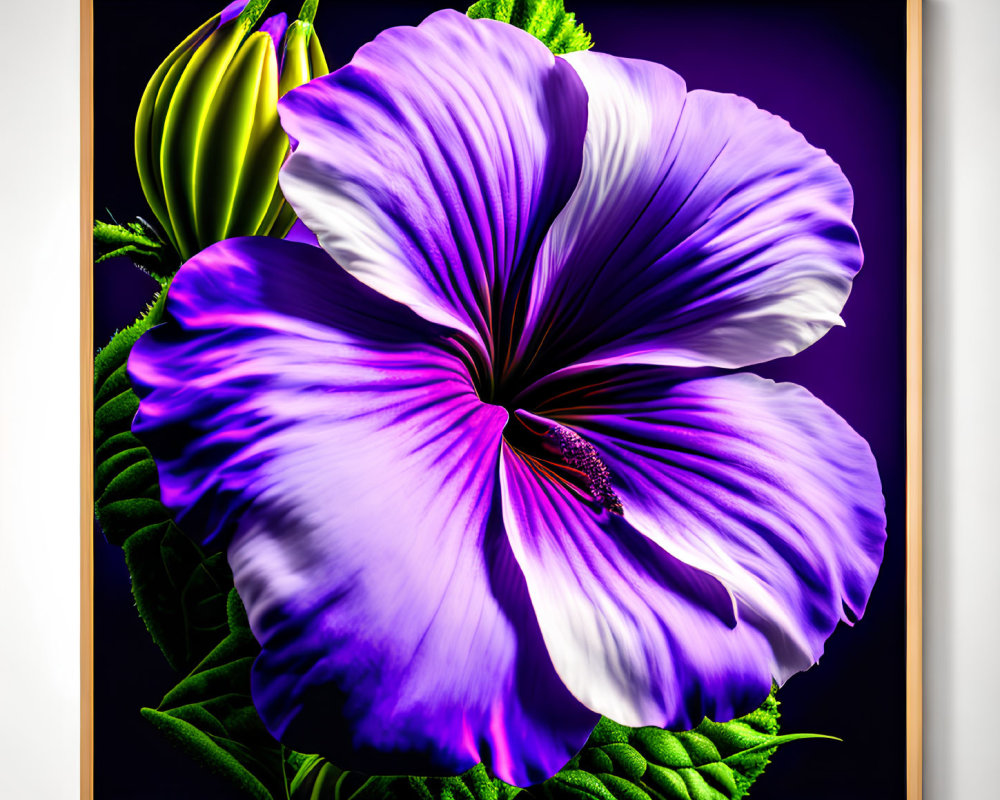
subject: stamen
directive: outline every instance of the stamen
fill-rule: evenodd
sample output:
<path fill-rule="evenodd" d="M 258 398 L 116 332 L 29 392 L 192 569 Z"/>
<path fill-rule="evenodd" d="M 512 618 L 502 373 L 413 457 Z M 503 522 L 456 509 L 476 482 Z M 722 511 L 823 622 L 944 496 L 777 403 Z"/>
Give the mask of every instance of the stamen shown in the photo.
<path fill-rule="evenodd" d="M 593 445 L 568 428 L 556 425 L 546 434 L 558 444 L 563 459 L 568 466 L 584 475 L 587 480 L 589 493 L 606 510 L 619 516 L 623 515 L 623 505 L 613 490 L 610 480 L 611 476 L 607 467 L 601 459 Z"/>

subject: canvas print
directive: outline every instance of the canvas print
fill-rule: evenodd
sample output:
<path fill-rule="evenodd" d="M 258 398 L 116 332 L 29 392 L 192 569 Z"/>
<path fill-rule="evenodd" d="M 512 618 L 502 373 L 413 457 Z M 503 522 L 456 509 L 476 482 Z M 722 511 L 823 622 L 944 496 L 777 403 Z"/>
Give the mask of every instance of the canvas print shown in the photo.
<path fill-rule="evenodd" d="M 95 793 L 98 798 L 251 797 L 263 800 L 738 800 L 742 798 L 899 798 L 904 796 L 904 114 L 903 3 L 633 3 L 489 0 L 463 5 L 250 1 L 159 4 L 95 0 L 95 560 Z"/>

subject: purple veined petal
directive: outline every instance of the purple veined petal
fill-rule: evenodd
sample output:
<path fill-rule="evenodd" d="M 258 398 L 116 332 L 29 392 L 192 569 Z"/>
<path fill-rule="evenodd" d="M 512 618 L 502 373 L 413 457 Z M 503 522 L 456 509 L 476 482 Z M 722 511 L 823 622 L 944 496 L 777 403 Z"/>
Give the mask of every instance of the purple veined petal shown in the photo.
<path fill-rule="evenodd" d="M 763 701 L 771 686 L 768 643 L 757 629 L 736 622 L 732 597 L 718 580 L 670 555 L 618 515 L 585 503 L 542 465 L 504 443 L 501 461 L 504 524 L 515 556 L 523 572 L 544 640 L 558 675 L 574 695 L 587 707 L 629 727 L 652 725 L 690 730 L 705 717 L 726 720 L 750 711 Z"/>
<path fill-rule="evenodd" d="M 575 71 L 527 32 L 492 20 L 474 20 L 451 10 L 433 14 L 417 27 L 391 28 L 360 49 L 349 65 L 285 95 L 278 111 L 295 150 L 280 174 L 282 190 L 300 218 L 317 234 L 322 246 L 353 275 L 385 295 L 406 304 L 427 319 L 463 332 L 489 357 L 501 360 L 519 302 L 545 232 L 572 192 L 579 177 L 586 120 L 586 94 Z"/>
<path fill-rule="evenodd" d="M 489 501 L 482 497 L 474 519 L 444 506 L 413 524 L 413 515 L 428 512 L 428 505 L 453 501 L 455 489 L 445 483 L 415 498 L 405 496 L 408 487 L 380 493 L 387 510 L 377 525 L 396 525 L 413 534 L 412 542 L 373 534 L 369 525 L 344 547 L 361 549 L 331 551 L 321 532 L 294 527 L 286 533 L 294 543 L 276 547 L 275 536 L 255 527 L 238 536 L 229 553 L 239 592 L 258 613 L 256 633 L 265 646 L 252 672 L 253 699 L 272 732 L 295 749 L 320 750 L 337 764 L 376 774 L 457 774 L 483 761 L 490 773 L 513 785 L 527 786 L 551 777 L 583 746 L 599 717 L 572 696 L 556 673 L 540 633 L 520 569 L 510 553 L 498 516 L 480 517 Z M 329 594 L 306 606 L 300 597 L 318 582 L 328 587 Z M 455 459 L 474 455 L 466 450 L 454 454 Z"/>
<path fill-rule="evenodd" d="M 781 119 L 736 96 L 705 91 L 686 92 L 682 79 L 662 65 L 581 51 L 564 57 L 579 73 L 591 99 L 583 171 L 576 192 L 555 223 L 543 247 L 532 286 L 529 324 L 535 335 L 522 343 L 522 356 L 542 347 L 559 359 L 585 365 L 628 363 L 736 368 L 800 352 L 836 324 L 863 257 L 851 218 L 854 194 L 838 166 Z"/>
<path fill-rule="evenodd" d="M 223 241 L 190 258 L 174 278 L 166 306 L 171 320 L 144 335 L 133 348 L 128 369 L 141 401 L 133 429 L 152 450 L 159 469 L 162 498 L 186 533 L 204 543 L 226 543 L 235 581 L 262 651 L 251 672 L 254 703 L 270 732 L 297 750 L 323 753 L 340 766 L 380 773 L 459 773 L 482 760 L 504 780 L 525 785 L 553 774 L 581 747 L 597 719 L 562 687 L 541 640 L 523 582 L 503 537 L 496 494 L 500 440 L 508 413 L 477 399 L 464 364 L 434 326 L 347 275 L 318 247 L 258 237 Z"/>
<path fill-rule="evenodd" d="M 867 443 L 835 413 L 800 386 L 770 381 L 747 373 L 686 380 L 666 369 L 631 367 L 584 387 L 562 392 L 550 385 L 552 400 L 539 402 L 538 413 L 574 430 L 595 447 L 609 471 L 627 521 L 675 557 L 718 578 L 733 593 L 741 623 L 760 629 L 773 650 L 772 672 L 778 683 L 819 661 L 826 640 L 840 621 L 850 624 L 862 616 L 880 566 L 886 534 L 884 503 L 877 468 Z"/>

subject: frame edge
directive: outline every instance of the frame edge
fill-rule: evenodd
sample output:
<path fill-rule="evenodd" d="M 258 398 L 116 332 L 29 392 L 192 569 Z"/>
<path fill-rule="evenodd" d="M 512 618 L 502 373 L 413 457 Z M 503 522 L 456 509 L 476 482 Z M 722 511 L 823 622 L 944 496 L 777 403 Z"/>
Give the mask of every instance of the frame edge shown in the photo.
<path fill-rule="evenodd" d="M 906 0 L 906 416 L 906 553 L 905 557 L 906 699 L 906 800 L 922 800 L 923 750 L 922 581 L 922 103 L 922 0 Z M 93 600 L 93 270 L 91 226 L 93 210 L 93 0 L 80 0 L 80 362 L 81 423 L 80 664 L 80 800 L 92 800 L 94 787 Z"/>
<path fill-rule="evenodd" d="M 906 19 L 906 373 L 906 570 L 905 602 L 906 614 L 906 782 L 908 800 L 922 800 L 923 750 L 922 587 L 922 216 L 922 0 L 907 0 Z"/>
<path fill-rule="evenodd" d="M 93 0 L 80 0 L 80 251 L 80 301 L 81 463 L 81 493 L 80 497 L 81 533 L 81 579 L 80 656 L 81 660 L 80 687 L 80 800 L 90 800 L 93 796 L 94 743 L 93 654 L 93 365 L 93 267 L 91 230 L 93 215 Z"/>

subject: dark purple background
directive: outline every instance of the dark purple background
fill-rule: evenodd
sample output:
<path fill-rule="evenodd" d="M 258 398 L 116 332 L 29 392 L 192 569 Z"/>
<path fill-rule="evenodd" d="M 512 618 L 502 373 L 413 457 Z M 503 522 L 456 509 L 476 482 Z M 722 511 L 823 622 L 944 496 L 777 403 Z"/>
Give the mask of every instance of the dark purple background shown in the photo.
<path fill-rule="evenodd" d="M 664 63 L 684 76 L 689 87 L 736 93 L 783 117 L 842 166 L 856 193 L 855 220 L 865 252 L 865 264 L 842 316 L 847 321 L 802 354 L 755 369 L 761 375 L 801 383 L 846 418 L 871 445 L 879 465 L 887 503 L 888 537 L 884 563 L 865 617 L 851 630 L 843 626 L 834 634 L 818 667 L 792 678 L 781 691 L 784 732 L 814 731 L 838 736 L 845 742 L 809 741 L 785 745 L 750 794 L 756 800 L 892 800 L 904 797 L 904 319 L 904 1 L 815 0 L 725 3 L 692 0 L 653 4 L 568 1 L 593 36 L 597 50 Z M 224 800 L 243 796 L 175 751 L 138 715 L 139 706 L 154 706 L 175 680 L 135 613 L 121 551 L 97 537 L 95 584 L 95 774 L 97 799 L 202 797 Z M 222 0 L 175 0 L 171 3 L 95 0 L 95 208 L 102 219 L 148 216 L 134 167 L 132 128 L 141 91 L 159 62 L 188 32 L 225 4 Z M 356 48 L 390 25 L 415 24 L 441 4 L 367 1 L 351 4 L 322 0 L 316 22 L 331 68 L 347 63 Z M 102 346 L 117 328 L 130 324 L 149 299 L 156 284 L 121 258 L 95 267 L 95 343 Z M 296 14 L 299 6 L 273 0 L 269 11 Z"/>

